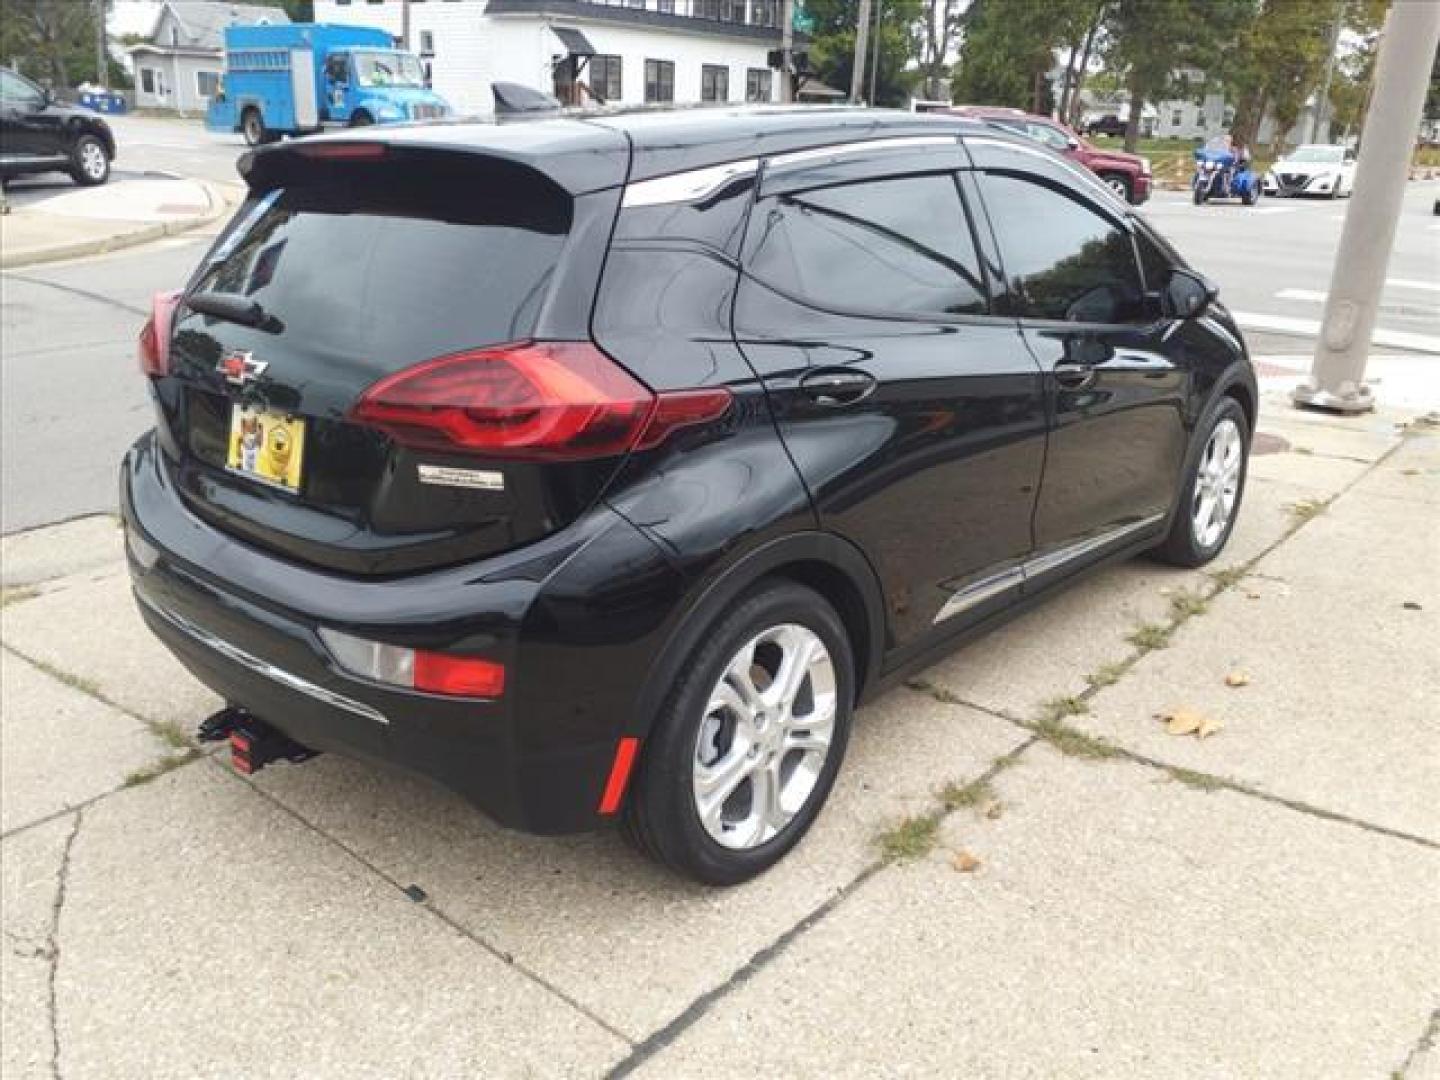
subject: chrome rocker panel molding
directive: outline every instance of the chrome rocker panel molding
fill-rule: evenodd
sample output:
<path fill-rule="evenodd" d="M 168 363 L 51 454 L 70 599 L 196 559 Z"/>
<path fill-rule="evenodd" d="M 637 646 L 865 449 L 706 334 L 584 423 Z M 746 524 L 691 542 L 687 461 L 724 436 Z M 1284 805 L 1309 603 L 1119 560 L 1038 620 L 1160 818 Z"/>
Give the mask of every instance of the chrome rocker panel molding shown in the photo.
<path fill-rule="evenodd" d="M 159 606 L 149 599 L 137 593 L 137 599 L 150 610 L 199 643 L 227 658 L 287 688 L 309 696 L 323 703 L 346 711 L 383 725 L 389 725 L 388 719 L 376 709 L 306 680 L 242 650 L 181 616 Z"/>
<path fill-rule="evenodd" d="M 1165 519 L 1165 513 L 1159 513 L 1035 557 L 966 586 L 953 594 L 932 620 L 933 626 L 1021 585 L 1027 580 L 1043 575 L 1159 524 Z"/>

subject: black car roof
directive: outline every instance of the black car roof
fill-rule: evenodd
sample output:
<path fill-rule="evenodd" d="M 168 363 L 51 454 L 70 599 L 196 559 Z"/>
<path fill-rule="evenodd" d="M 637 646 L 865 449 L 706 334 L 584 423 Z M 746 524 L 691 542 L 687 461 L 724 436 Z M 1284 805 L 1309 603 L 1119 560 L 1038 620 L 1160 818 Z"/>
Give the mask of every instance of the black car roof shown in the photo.
<path fill-rule="evenodd" d="M 242 160 L 241 170 L 253 187 L 263 184 L 293 155 L 305 153 L 305 147 L 332 141 L 378 141 L 403 149 L 482 153 L 536 170 L 574 195 L 626 182 L 645 179 L 741 159 L 872 138 L 952 131 L 956 133 L 989 131 L 980 121 L 953 116 L 880 109 L 796 106 L 761 106 L 603 112 L 501 123 L 461 120 L 367 128 L 312 137 L 253 152 Z"/>

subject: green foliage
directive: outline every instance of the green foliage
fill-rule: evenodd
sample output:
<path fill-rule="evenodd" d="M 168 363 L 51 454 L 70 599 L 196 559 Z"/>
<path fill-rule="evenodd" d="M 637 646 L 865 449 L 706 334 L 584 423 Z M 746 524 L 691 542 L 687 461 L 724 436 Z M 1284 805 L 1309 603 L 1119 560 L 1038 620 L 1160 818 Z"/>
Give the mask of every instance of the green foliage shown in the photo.
<path fill-rule="evenodd" d="M 15 62 L 23 73 L 55 90 L 71 87 L 83 81 L 98 79 L 95 50 L 95 7 L 93 3 L 74 0 L 4 0 L 0 29 L 0 62 Z"/>
<path fill-rule="evenodd" d="M 1050 0 L 1042 4 L 1033 0 L 974 0 L 961 19 L 964 36 L 953 86 L 953 99 L 959 102 L 1011 106 L 1046 113 L 1054 105 L 1046 77 L 1053 67 L 1056 48 L 1078 48 L 1098 10 L 1097 0 Z"/>
<path fill-rule="evenodd" d="M 920 53 L 923 0 L 872 0 L 880 6 L 878 89 L 873 95 L 873 105 L 904 106 L 920 72 L 906 67 Z M 814 26 L 809 47 L 810 65 L 821 81 L 846 93 L 850 91 L 854 57 L 855 31 L 859 8 L 858 0 L 805 0 L 804 10 Z M 872 32 L 867 50 L 865 87 L 869 96 L 870 53 L 875 47 L 876 35 Z"/>

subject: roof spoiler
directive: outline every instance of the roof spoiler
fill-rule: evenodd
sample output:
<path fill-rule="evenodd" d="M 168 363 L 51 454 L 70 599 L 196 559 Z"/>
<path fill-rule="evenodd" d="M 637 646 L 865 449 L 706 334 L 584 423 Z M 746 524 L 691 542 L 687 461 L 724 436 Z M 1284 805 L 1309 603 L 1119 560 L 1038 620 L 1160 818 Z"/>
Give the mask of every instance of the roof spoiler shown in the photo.
<path fill-rule="evenodd" d="M 558 114 L 563 107 L 560 101 L 554 97 L 518 83 L 498 81 L 492 83 L 492 92 L 494 99 L 494 110 L 496 117 L 502 119 Z"/>

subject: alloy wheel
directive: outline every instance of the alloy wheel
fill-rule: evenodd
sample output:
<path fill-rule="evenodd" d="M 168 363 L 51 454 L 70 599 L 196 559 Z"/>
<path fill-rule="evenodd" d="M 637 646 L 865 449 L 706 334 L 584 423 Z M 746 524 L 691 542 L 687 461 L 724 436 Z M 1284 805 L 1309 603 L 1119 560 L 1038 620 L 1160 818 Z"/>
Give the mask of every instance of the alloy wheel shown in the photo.
<path fill-rule="evenodd" d="M 1191 526 L 1195 542 L 1202 550 L 1214 547 L 1225 534 L 1237 502 L 1244 455 L 1241 434 L 1235 422 L 1227 417 L 1221 420 L 1212 431 L 1200 460 L 1192 498 Z"/>
<path fill-rule="evenodd" d="M 692 791 L 699 820 L 711 839 L 735 851 L 755 848 L 775 838 L 804 809 L 821 777 L 834 738 L 837 706 L 836 675 L 831 655 L 818 634 L 796 623 L 768 628 L 745 643 L 731 659 L 710 694 L 692 758 Z"/>
<path fill-rule="evenodd" d="M 80 168 L 89 179 L 98 181 L 106 175 L 107 162 L 103 148 L 97 143 L 93 141 L 87 141 L 82 144 L 80 155 Z"/>

